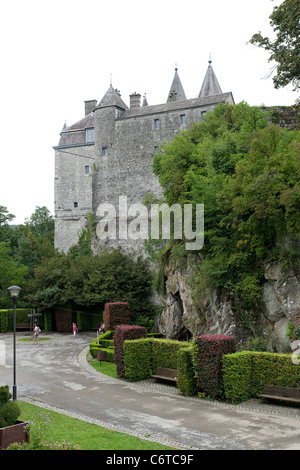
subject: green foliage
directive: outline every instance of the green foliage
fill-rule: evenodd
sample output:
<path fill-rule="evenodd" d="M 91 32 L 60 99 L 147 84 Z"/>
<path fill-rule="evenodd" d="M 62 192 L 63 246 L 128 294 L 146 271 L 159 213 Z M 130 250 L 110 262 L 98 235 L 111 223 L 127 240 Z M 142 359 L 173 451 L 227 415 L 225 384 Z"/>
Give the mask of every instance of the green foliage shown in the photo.
<path fill-rule="evenodd" d="M 298 0 L 284 0 L 281 5 L 275 7 L 270 17 L 270 23 L 276 35 L 273 41 L 267 37 L 263 37 L 260 32 L 256 34 L 251 38 L 250 42 L 261 47 L 270 53 L 269 62 L 275 61 L 276 65 L 272 70 L 276 69 L 276 74 L 273 80 L 275 88 L 283 87 L 291 83 L 294 85 L 294 91 L 300 88 L 300 57 L 299 34 L 300 11 Z"/>
<path fill-rule="evenodd" d="M 165 144 L 155 156 L 153 168 L 162 185 L 166 202 L 170 205 L 176 203 L 204 204 L 204 245 L 201 251 L 201 256 L 194 262 L 197 253 L 185 250 L 183 240 L 181 252 L 178 248 L 179 244 L 170 243 L 169 248 L 157 253 L 162 263 L 173 256 L 180 262 L 184 258 L 191 261 L 194 272 L 190 282 L 195 298 L 205 289 L 216 288 L 227 293 L 237 314 L 255 308 L 261 297 L 261 289 L 264 278 L 264 265 L 266 261 L 283 260 L 278 244 L 279 240 L 299 240 L 300 228 L 299 210 L 300 206 L 300 167 L 299 163 L 300 131 L 288 131 L 268 122 L 268 115 L 259 108 L 241 103 L 235 106 L 224 104 L 218 105 L 213 112 L 207 114 L 205 120 L 180 134 L 171 142 Z M 293 243 L 287 245 L 284 258 L 292 264 L 299 260 L 299 250 L 293 249 Z"/>
<path fill-rule="evenodd" d="M 12 303 L 10 296 L 7 290 L 10 286 L 14 285 L 18 285 L 21 287 L 24 285 L 28 269 L 25 265 L 20 265 L 13 259 L 11 249 L 8 242 L 0 242 L 0 270 L 1 274 L 0 281 L 0 305 L 2 308 L 11 307 Z"/>
<path fill-rule="evenodd" d="M 19 404 L 9 400 L 12 396 L 9 390 L 9 386 L 5 385 L 0 387 L 0 428 L 11 426 L 15 424 L 21 412 Z"/>
<path fill-rule="evenodd" d="M 151 341 L 147 338 L 143 339 L 131 340 L 124 341 L 123 347 L 124 361 L 124 365 L 125 375 L 126 379 L 134 381 L 141 380 L 148 378 L 152 373 L 152 364 Z"/>
<path fill-rule="evenodd" d="M 174 340 L 162 339 L 158 339 L 154 338 L 152 341 L 152 347 L 153 373 L 156 373 L 158 367 L 162 367 L 174 369 L 177 369 L 177 354 L 180 349 L 184 347 L 188 347 L 190 343 Z"/>
<path fill-rule="evenodd" d="M 291 339 L 292 338 L 293 330 L 293 322 L 289 322 L 287 323 L 286 332 L 286 337 Z"/>
<path fill-rule="evenodd" d="M 260 337 L 255 337 L 253 338 L 248 338 L 247 345 L 248 349 L 251 351 L 258 351 L 265 352 L 267 351 L 268 341 L 267 339 Z"/>
<path fill-rule="evenodd" d="M 196 382 L 194 366 L 193 361 L 193 349 L 191 345 L 188 347 L 184 347 L 178 350 L 177 357 L 177 371 L 178 369 L 177 385 L 178 389 L 186 396 L 191 396 L 195 394 L 196 390 Z"/>
<path fill-rule="evenodd" d="M 291 355 L 265 352 L 259 352 L 245 351 L 239 353 L 224 355 L 222 362 L 223 379 L 225 394 L 226 398 L 235 402 L 238 401 L 246 400 L 252 397 L 257 397 L 263 390 L 264 384 L 292 387 L 297 387 L 300 379 L 300 370 L 299 365 L 293 363 Z"/>
<path fill-rule="evenodd" d="M 300 325 L 298 325 L 295 330 L 295 336 L 296 340 L 300 340 Z"/>

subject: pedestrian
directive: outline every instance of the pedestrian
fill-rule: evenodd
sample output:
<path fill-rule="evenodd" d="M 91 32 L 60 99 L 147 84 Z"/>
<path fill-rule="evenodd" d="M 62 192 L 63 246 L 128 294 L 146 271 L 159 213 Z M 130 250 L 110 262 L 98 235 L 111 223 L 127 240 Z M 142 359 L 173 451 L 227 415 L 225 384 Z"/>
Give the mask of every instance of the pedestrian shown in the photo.
<path fill-rule="evenodd" d="M 73 338 L 77 337 L 76 336 L 77 331 L 77 327 L 75 323 L 73 323 Z"/>
<path fill-rule="evenodd" d="M 38 342 L 39 338 L 39 334 L 41 331 L 38 325 L 36 324 L 38 323 L 35 323 L 34 332 L 34 342 Z"/>
<path fill-rule="evenodd" d="M 99 335 L 102 335 L 104 332 L 104 324 L 102 323 L 99 329 Z"/>

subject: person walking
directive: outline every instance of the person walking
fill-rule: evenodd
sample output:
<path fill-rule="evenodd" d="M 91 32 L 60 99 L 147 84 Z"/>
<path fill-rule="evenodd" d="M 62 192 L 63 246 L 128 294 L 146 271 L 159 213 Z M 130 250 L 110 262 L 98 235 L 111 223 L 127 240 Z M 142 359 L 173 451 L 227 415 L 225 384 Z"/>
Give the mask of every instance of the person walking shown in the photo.
<path fill-rule="evenodd" d="M 77 327 L 75 323 L 73 323 L 73 338 L 75 338 L 77 333 Z"/>
<path fill-rule="evenodd" d="M 35 323 L 34 332 L 34 342 L 38 342 L 39 338 L 39 334 L 41 331 L 38 325 L 36 324 L 38 323 Z"/>

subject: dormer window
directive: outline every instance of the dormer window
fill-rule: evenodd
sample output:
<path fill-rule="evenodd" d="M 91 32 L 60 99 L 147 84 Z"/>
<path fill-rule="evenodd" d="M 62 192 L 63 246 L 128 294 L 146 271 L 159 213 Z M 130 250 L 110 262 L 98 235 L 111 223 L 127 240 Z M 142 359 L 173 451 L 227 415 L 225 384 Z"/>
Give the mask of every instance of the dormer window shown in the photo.
<path fill-rule="evenodd" d="M 94 128 L 87 128 L 86 131 L 86 142 L 94 142 L 95 139 L 94 134 Z"/>

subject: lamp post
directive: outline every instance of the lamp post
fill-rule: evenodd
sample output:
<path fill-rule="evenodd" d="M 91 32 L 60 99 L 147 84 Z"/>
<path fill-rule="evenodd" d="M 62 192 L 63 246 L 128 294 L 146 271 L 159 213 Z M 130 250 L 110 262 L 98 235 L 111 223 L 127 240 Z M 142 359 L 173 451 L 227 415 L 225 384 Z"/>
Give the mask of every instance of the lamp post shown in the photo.
<path fill-rule="evenodd" d="M 13 333 L 14 331 L 13 340 L 13 401 L 17 401 L 17 396 L 16 375 L 16 306 L 19 293 L 21 289 L 20 287 L 16 286 L 12 286 L 7 289 L 11 292 L 10 293 L 13 301 L 14 311 L 14 326 Z"/>

